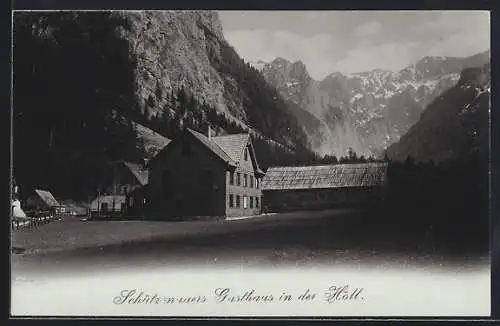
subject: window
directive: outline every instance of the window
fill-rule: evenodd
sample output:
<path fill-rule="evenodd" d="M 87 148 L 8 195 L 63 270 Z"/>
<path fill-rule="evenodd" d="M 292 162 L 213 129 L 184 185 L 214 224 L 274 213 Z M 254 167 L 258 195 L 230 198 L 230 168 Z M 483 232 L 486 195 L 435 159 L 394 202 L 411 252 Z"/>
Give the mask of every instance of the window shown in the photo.
<path fill-rule="evenodd" d="M 249 150 L 245 149 L 244 156 L 245 161 L 249 160 L 248 159 L 248 151 Z"/>
<path fill-rule="evenodd" d="M 229 184 L 232 185 L 234 184 L 234 176 L 233 172 L 229 172 Z"/>
<path fill-rule="evenodd" d="M 256 181 L 256 188 L 259 188 L 259 180 L 257 177 L 255 181 Z"/>
<path fill-rule="evenodd" d="M 187 143 L 183 143 L 182 148 L 182 154 L 186 156 L 189 156 L 191 153 L 191 149 L 190 144 L 186 142 Z"/>
<path fill-rule="evenodd" d="M 258 208 L 259 208 L 259 197 L 256 197 L 255 200 L 256 200 L 256 204 L 255 207 Z"/>
<path fill-rule="evenodd" d="M 229 206 L 230 208 L 234 207 L 234 203 L 233 199 L 234 201 L 234 197 L 231 193 L 229 196 Z"/>
<path fill-rule="evenodd" d="M 244 187 L 248 187 L 248 177 L 245 173 L 244 176 Z"/>
<path fill-rule="evenodd" d="M 237 173 L 237 185 L 240 186 L 241 184 L 241 174 L 239 173 Z"/>
<path fill-rule="evenodd" d="M 250 197 L 250 208 L 253 208 L 254 198 L 252 197 Z"/>
<path fill-rule="evenodd" d="M 246 209 L 248 208 L 248 198 L 249 197 L 245 196 L 243 198 L 243 208 Z"/>
<path fill-rule="evenodd" d="M 127 188 L 125 185 L 122 189 L 122 194 L 127 194 Z"/>
<path fill-rule="evenodd" d="M 236 197 L 236 207 L 239 208 L 240 206 L 240 197 L 238 194 Z"/>
<path fill-rule="evenodd" d="M 254 180 L 254 178 L 251 174 L 250 176 L 250 187 L 253 188 Z"/>

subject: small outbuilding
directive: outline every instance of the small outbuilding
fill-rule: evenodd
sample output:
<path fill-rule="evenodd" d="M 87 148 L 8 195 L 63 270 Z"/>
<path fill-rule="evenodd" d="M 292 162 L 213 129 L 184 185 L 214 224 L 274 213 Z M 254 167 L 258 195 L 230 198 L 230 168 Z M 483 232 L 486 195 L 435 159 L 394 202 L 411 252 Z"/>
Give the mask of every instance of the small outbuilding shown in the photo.
<path fill-rule="evenodd" d="M 64 208 L 55 198 L 52 193 L 46 190 L 35 189 L 34 194 L 27 199 L 26 205 L 26 209 L 32 211 L 42 212 L 59 213 L 64 213 Z"/>

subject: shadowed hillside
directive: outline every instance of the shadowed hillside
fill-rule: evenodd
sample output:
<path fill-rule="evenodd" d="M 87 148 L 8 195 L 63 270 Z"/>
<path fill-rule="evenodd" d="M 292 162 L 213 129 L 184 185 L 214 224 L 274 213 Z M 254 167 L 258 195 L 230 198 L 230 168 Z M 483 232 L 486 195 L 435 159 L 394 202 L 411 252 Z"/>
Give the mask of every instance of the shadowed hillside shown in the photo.
<path fill-rule="evenodd" d="M 243 62 L 224 38 L 217 14 L 209 11 L 172 11 L 144 12 L 17 12 L 14 17 L 14 73 L 15 175 L 22 191 L 38 188 L 50 189 L 56 196 L 85 200 L 96 192 L 109 174 L 109 162 L 119 159 L 139 162 L 157 152 L 163 141 L 161 137 L 174 138 L 182 128 L 191 127 L 203 133 L 210 124 L 220 133 L 249 132 L 259 143 L 259 154 L 269 165 L 281 162 L 279 156 L 297 154 L 304 162 L 314 157 L 307 145 L 306 137 L 297 120 L 274 89 L 267 84 L 258 72 Z"/>

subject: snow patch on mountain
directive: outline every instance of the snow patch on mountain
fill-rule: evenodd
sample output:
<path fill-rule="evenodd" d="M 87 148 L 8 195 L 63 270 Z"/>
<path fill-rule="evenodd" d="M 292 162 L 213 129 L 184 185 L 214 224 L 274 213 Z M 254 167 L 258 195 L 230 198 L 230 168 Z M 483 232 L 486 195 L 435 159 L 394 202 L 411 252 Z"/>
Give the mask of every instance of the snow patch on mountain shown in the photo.
<path fill-rule="evenodd" d="M 257 70 L 262 71 L 267 63 L 261 60 L 257 60 L 259 61 L 249 61 L 250 66 Z"/>
<path fill-rule="evenodd" d="M 465 58 L 443 57 L 427 57 L 396 72 L 381 69 L 344 75 L 339 72 L 332 73 L 319 82 L 310 77 L 303 62 L 291 62 L 281 58 L 277 58 L 271 62 L 259 67 L 266 80 L 277 89 L 284 98 L 290 100 L 315 116 L 323 123 L 322 129 L 310 136 L 314 148 L 322 154 L 345 155 L 344 149 L 350 147 L 362 155 L 380 154 L 387 146 L 399 140 L 419 118 L 426 106 L 446 90 L 456 85 L 463 68 L 482 65 L 489 60 L 489 51 Z"/>

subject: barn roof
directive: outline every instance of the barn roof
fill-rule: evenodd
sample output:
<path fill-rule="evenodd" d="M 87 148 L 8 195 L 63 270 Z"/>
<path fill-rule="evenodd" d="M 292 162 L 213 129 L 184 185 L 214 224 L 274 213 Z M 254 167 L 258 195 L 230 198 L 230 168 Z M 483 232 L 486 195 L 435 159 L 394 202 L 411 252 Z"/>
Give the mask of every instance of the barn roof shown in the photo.
<path fill-rule="evenodd" d="M 47 206 L 52 207 L 57 207 L 61 206 L 50 192 L 48 191 L 36 189 L 35 192 L 42 200 Z"/>
<path fill-rule="evenodd" d="M 136 178 L 138 182 L 142 185 L 146 185 L 148 182 L 148 170 L 143 168 L 141 165 L 135 163 L 129 162 L 123 162 L 125 166 L 129 169 Z"/>
<path fill-rule="evenodd" d="M 387 163 L 380 163 L 343 164 L 314 166 L 290 167 L 270 167 L 267 171 L 261 185 L 262 190 L 314 189 L 325 188 L 359 187 L 380 186 L 385 182 L 387 167 Z"/>

